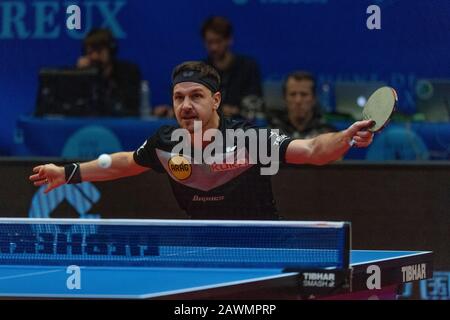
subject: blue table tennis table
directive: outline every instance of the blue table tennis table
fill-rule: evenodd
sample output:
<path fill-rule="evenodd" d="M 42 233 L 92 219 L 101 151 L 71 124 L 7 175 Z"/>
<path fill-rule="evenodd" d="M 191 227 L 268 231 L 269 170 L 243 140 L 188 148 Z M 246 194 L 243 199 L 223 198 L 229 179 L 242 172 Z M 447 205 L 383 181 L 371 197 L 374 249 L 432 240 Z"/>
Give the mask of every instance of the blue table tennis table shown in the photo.
<path fill-rule="evenodd" d="M 98 230 L 94 230 L 96 244 L 89 250 L 84 242 L 85 251 L 93 250 L 94 255 L 81 258 L 75 255 L 75 251 L 61 253 L 62 257 L 73 256 L 66 259 L 46 260 L 48 253 L 41 244 L 39 251 L 33 251 L 36 244 L 24 246 L 16 252 L 10 251 L 18 248 L 32 238 L 21 235 L 19 242 L 18 234 L 26 229 L 34 236 L 39 235 L 41 241 L 50 230 L 36 229 L 36 225 L 15 219 L 11 229 L 11 222 L 4 224 L 0 221 L 0 297 L 17 298 L 41 298 L 160 299 L 306 299 L 310 298 L 339 299 L 395 298 L 404 283 L 417 281 L 432 277 L 432 251 L 389 251 L 351 250 L 341 256 L 349 261 L 347 269 L 351 283 L 346 286 L 337 285 L 333 290 L 324 291 L 330 282 L 339 282 L 332 273 L 332 280 L 329 273 L 340 268 L 333 262 L 336 253 L 328 248 L 314 248 L 314 264 L 322 258 L 326 264 L 319 264 L 320 270 L 311 264 L 302 265 L 297 271 L 295 267 L 297 257 L 303 255 L 301 261 L 308 259 L 311 248 L 309 242 L 307 250 L 298 251 L 285 239 L 298 241 L 297 233 L 283 238 L 283 250 L 289 253 L 281 258 L 290 268 L 283 267 L 277 260 L 270 260 L 275 254 L 266 255 L 268 251 L 278 252 L 278 247 L 271 246 L 262 250 L 253 247 L 238 254 L 239 261 L 247 259 L 251 264 L 236 264 L 232 256 L 223 259 L 227 254 L 217 239 L 214 245 L 214 250 L 210 247 L 187 258 L 171 260 L 171 253 L 165 255 L 164 263 L 159 264 L 162 255 L 161 251 L 151 253 L 152 265 L 143 257 L 123 259 L 117 254 L 106 259 L 100 257 Z M 313 233 L 322 232 L 317 237 L 325 237 L 323 225 L 315 223 Z M 311 231 L 308 224 L 308 230 L 301 229 L 302 246 Z M 56 246 L 62 241 L 50 240 L 53 255 L 59 250 Z M 306 272 L 313 287 L 305 291 L 304 281 L 308 280 Z M 193 229 L 182 229 L 182 235 L 193 234 Z M 174 235 L 165 229 L 164 241 Z M 212 229 L 215 239 L 220 238 L 218 229 Z M 245 229 L 245 233 L 258 229 L 258 224 L 250 229 Z M 271 236 L 269 232 L 260 234 L 265 238 Z M 71 227 L 72 235 L 80 231 Z M 123 241 L 124 233 L 116 234 Z M 198 259 L 204 262 L 199 265 L 195 264 Z M 291 229 L 285 229 L 283 234 L 289 233 Z M 55 233 L 60 236 L 62 228 Z M 340 242 L 338 237 L 331 242 Z M 250 257 L 255 252 L 260 256 Z M 5 242 L 10 245 L 7 252 Z M 343 241 L 348 242 L 347 234 Z M 181 234 L 178 227 L 176 235 Z M 378 272 L 378 279 L 373 277 Z M 189 249 L 195 248 L 191 243 Z M 329 255 L 333 260 L 327 261 Z M 37 226 L 42 226 L 42 220 Z"/>

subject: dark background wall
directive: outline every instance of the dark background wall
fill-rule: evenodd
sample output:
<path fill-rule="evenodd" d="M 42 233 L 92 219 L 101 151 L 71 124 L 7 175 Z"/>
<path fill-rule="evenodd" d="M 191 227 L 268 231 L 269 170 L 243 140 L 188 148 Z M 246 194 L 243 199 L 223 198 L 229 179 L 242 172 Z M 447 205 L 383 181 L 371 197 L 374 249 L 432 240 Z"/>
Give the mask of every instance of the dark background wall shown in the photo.
<path fill-rule="evenodd" d="M 435 251 L 435 265 L 438 270 L 450 270 L 450 247 L 449 243 L 450 223 L 450 164 L 388 164 L 346 163 L 319 167 L 305 166 L 294 168 L 283 168 L 273 179 L 273 188 L 280 213 L 288 220 L 307 220 L 348 221 L 352 222 L 353 236 L 353 245 L 354 249 L 431 250 Z M 87 213 L 99 215 L 103 218 L 151 218 L 182 219 L 187 217 L 176 205 L 166 175 L 149 172 L 139 176 L 122 179 L 115 182 L 94 183 L 100 194 L 99 200 L 94 202 Z M 16 161 L 9 159 L 0 162 L 0 176 L 3 182 L 0 187 L 0 216 L 13 217 L 27 217 L 32 206 L 31 199 L 37 196 L 37 190 L 27 179 L 33 166 L 49 159 L 30 161 Z M 61 201 L 53 212 L 41 213 L 41 216 L 78 218 L 80 214 L 66 201 Z M 47 196 L 41 196 L 40 201 L 45 201 Z"/>

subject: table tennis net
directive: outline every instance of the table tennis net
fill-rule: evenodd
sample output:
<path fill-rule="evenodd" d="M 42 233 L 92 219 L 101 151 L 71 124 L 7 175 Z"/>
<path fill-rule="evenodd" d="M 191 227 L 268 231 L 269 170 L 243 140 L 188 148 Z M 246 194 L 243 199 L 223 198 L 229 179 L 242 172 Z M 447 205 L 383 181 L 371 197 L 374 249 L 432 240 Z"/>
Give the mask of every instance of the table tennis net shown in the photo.
<path fill-rule="evenodd" d="M 236 267 L 297 268 L 344 268 L 348 266 L 350 243 L 350 223 L 290 222 L 261 222 L 166 220 L 150 220 L 128 221 L 99 220 L 51 219 L 46 221 L 42 219 L 0 220 L 0 264 L 66 265 L 131 266 L 176 267 Z"/>

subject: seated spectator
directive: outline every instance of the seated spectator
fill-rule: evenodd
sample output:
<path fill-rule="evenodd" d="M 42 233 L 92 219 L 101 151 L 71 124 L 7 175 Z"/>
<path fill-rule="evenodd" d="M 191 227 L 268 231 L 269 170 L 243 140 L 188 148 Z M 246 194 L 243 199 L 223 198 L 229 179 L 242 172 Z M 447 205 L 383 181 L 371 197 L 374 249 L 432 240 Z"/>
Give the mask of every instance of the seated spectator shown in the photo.
<path fill-rule="evenodd" d="M 226 18 L 215 16 L 207 19 L 203 24 L 201 28 L 201 35 L 205 45 L 208 54 L 206 62 L 217 70 L 221 78 L 221 88 L 222 98 L 221 111 L 224 116 L 238 118 L 252 118 L 261 113 L 263 108 L 262 89 L 260 72 L 258 64 L 252 58 L 234 53 L 231 49 L 233 41 L 233 29 L 231 24 Z M 154 106 L 153 115 L 160 117 L 173 117 L 173 111 L 171 106 L 167 105 Z"/>
<path fill-rule="evenodd" d="M 288 75 L 282 86 L 284 100 L 287 109 L 277 114 L 270 114 L 268 118 L 270 122 L 271 127 L 279 129 L 285 133 L 295 138 L 300 138 L 305 139 L 312 138 L 320 134 L 337 131 L 334 128 L 326 123 L 322 116 L 321 109 L 316 96 L 316 82 L 314 76 L 309 73 L 301 71 L 297 71 Z"/>
<path fill-rule="evenodd" d="M 78 59 L 77 68 L 85 68 L 94 67 L 99 69 L 102 76 L 105 81 L 102 92 L 103 109 L 100 114 L 106 116 L 139 116 L 141 75 L 138 67 L 134 64 L 117 59 L 116 55 L 118 49 L 117 44 L 111 32 L 107 29 L 93 29 L 88 33 L 83 42 L 83 55 Z"/>
<path fill-rule="evenodd" d="M 247 117 L 249 112 L 254 112 L 254 109 L 262 105 L 262 89 L 260 72 L 259 67 L 255 60 L 249 57 L 234 53 L 231 49 L 233 41 L 233 29 L 231 23 L 223 17 L 215 16 L 207 19 L 203 24 L 201 29 L 201 33 L 208 55 L 206 62 L 212 66 L 219 72 L 221 79 L 222 106 L 221 107 L 223 115 L 233 117 Z"/>

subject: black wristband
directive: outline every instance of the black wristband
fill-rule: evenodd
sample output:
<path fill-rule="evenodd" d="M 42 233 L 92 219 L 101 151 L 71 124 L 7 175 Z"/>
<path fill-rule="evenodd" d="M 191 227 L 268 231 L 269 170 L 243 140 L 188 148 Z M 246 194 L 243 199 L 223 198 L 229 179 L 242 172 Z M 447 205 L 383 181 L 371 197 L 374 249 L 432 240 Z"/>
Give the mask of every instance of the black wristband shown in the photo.
<path fill-rule="evenodd" d="M 80 183 L 82 182 L 80 169 L 80 165 L 77 163 L 71 163 L 73 164 L 66 165 L 64 166 L 65 172 L 65 179 L 67 184 L 75 184 Z"/>

